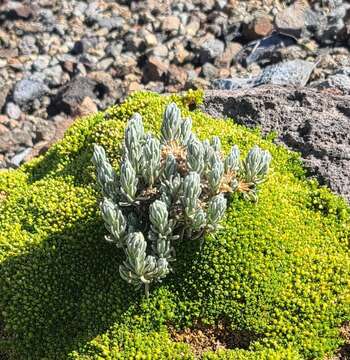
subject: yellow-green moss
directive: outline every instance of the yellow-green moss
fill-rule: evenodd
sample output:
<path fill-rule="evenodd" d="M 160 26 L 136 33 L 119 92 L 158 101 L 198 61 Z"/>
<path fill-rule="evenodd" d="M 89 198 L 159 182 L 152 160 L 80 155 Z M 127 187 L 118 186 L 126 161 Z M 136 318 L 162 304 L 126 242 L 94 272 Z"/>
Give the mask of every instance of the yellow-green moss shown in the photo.
<path fill-rule="evenodd" d="M 212 119 L 195 108 L 201 100 L 201 92 L 190 92 L 183 96 L 164 96 L 141 92 L 131 96 L 120 106 L 76 122 L 67 132 L 63 140 L 51 148 L 45 156 L 37 159 L 15 171 L 0 171 L 0 333 L 3 337 L 0 346 L 10 359 L 191 359 L 195 356 L 188 345 L 172 342 L 167 331 L 167 325 L 177 328 L 192 326 L 198 319 L 209 325 L 221 320 L 230 324 L 233 334 L 250 333 L 248 349 L 234 349 L 204 354 L 203 359 L 321 359 L 342 344 L 338 329 L 344 320 L 350 320 L 350 258 L 348 252 L 349 230 L 349 207 L 339 198 L 305 177 L 298 155 L 273 144 L 270 138 L 264 140 L 257 131 L 252 131 L 228 121 Z M 201 139 L 220 136 L 225 151 L 237 143 L 245 153 L 254 143 L 270 151 L 273 157 L 272 170 L 267 182 L 262 185 L 258 204 L 247 203 L 237 195 L 233 198 L 220 232 L 208 238 L 201 252 L 197 241 L 178 244 L 175 271 L 164 283 L 152 289 L 152 296 L 148 300 L 119 278 L 118 267 L 123 254 L 102 239 L 105 232 L 98 210 L 94 170 L 90 161 L 93 142 L 103 144 L 117 169 L 120 144 L 126 122 L 135 111 L 142 113 L 147 130 L 157 133 L 165 104 L 174 100 L 181 108 L 185 116 L 192 116 L 194 130 Z"/>

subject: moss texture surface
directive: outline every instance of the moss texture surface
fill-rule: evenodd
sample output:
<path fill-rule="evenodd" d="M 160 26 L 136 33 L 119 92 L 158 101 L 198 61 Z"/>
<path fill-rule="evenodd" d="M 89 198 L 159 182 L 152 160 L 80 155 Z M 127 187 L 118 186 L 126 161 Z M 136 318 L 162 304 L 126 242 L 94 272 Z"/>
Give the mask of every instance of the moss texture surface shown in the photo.
<path fill-rule="evenodd" d="M 168 329 L 190 328 L 199 322 L 204 326 L 213 326 L 223 320 L 231 331 L 235 348 L 204 352 L 200 357 L 207 359 L 322 359 L 331 354 L 343 343 L 338 331 L 343 322 L 350 319 L 350 304 L 349 207 L 340 199 L 306 178 L 297 155 L 273 144 L 271 139 L 263 139 L 257 131 L 248 130 L 229 121 L 210 118 L 196 109 L 201 97 L 200 93 L 191 92 L 181 96 L 166 97 L 148 93 L 136 93 L 120 106 L 76 122 L 67 132 L 63 140 L 51 148 L 45 156 L 37 159 L 15 171 L 1 171 L 0 179 L 0 358 L 17 359 L 193 359 L 196 355 L 188 344 L 173 341 Z M 266 183 L 262 185 L 257 204 L 246 202 L 237 195 L 232 199 L 220 232 L 207 238 L 201 252 L 198 241 L 178 243 L 175 272 L 161 284 L 152 287 L 150 299 L 146 299 L 120 278 L 118 268 L 122 255 L 117 248 L 103 240 L 105 229 L 98 210 L 99 193 L 96 188 L 94 170 L 90 161 L 93 142 L 103 145 L 117 168 L 121 140 L 126 122 L 134 112 L 141 112 L 147 130 L 157 134 L 165 105 L 173 100 L 181 107 L 184 116 L 192 116 L 194 130 L 201 139 L 219 136 L 226 151 L 235 143 L 245 152 L 256 143 L 273 155 L 272 169 Z"/>

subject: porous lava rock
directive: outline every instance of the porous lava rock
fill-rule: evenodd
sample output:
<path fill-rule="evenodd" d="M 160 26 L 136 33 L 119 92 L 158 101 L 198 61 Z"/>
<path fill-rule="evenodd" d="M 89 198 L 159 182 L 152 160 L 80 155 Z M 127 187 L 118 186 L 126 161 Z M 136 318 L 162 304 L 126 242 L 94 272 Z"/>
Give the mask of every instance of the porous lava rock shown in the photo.
<path fill-rule="evenodd" d="M 340 96 L 336 94 L 323 93 L 314 89 L 274 86 L 268 85 L 250 89 L 242 89 L 233 91 L 217 90 L 206 91 L 202 110 L 215 117 L 231 117 L 238 123 L 252 128 L 259 127 L 265 135 L 273 131 L 277 132 L 277 141 L 285 144 L 288 148 L 300 152 L 307 168 L 311 175 L 315 175 L 322 184 L 326 184 L 335 192 L 341 195 L 350 202 L 350 96 Z"/>

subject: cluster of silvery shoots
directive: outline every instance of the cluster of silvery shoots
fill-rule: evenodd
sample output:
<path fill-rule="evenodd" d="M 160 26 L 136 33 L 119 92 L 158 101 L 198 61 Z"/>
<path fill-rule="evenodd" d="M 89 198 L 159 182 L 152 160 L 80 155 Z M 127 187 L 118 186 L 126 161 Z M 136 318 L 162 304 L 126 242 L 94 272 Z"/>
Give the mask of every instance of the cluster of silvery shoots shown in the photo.
<path fill-rule="evenodd" d="M 103 148 L 98 145 L 94 146 L 93 162 L 97 170 L 97 180 L 103 195 L 103 199 L 100 206 L 103 219 L 109 234 L 106 239 L 125 251 L 126 258 L 119 268 L 121 277 L 137 287 L 144 284 L 147 297 L 150 282 L 161 281 L 171 270 L 171 264 L 175 259 L 174 243 L 182 239 L 202 239 L 205 233 L 215 231 L 224 215 L 229 194 L 236 191 L 241 192 L 248 199 L 257 200 L 257 186 L 265 180 L 271 159 L 270 153 L 256 146 L 251 149 L 245 159 L 240 160 L 240 152 L 237 146 L 233 146 L 228 156 L 224 157 L 221 148 L 221 143 L 219 137 L 213 137 L 211 141 L 200 141 L 192 132 L 192 122 L 190 118 L 182 119 L 177 104 L 171 103 L 165 110 L 159 139 L 152 135 L 145 133 L 141 116 L 136 113 L 129 121 L 125 131 L 122 160 L 118 176 L 110 163 Z"/>

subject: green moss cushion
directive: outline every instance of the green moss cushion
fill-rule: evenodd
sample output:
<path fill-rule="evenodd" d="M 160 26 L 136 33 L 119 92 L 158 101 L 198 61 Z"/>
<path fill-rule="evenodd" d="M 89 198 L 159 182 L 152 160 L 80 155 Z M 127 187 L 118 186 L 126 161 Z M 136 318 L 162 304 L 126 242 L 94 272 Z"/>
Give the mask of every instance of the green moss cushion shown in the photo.
<path fill-rule="evenodd" d="M 263 139 L 257 131 L 248 130 L 229 121 L 210 118 L 197 109 L 200 93 L 190 92 L 184 95 L 167 97 L 148 93 L 135 93 L 121 106 L 77 121 L 67 132 L 63 140 L 51 148 L 45 156 L 37 159 L 15 171 L 1 171 L 0 179 L 0 357 L 12 359 L 192 359 L 200 355 L 188 344 L 174 341 L 174 332 L 198 326 L 212 328 L 224 321 L 232 339 L 231 345 L 218 351 L 203 351 L 200 356 L 205 359 L 321 359 L 335 351 L 343 343 L 338 331 L 343 322 L 350 319 L 350 305 L 349 207 L 339 198 L 305 178 L 298 155 L 273 144 L 271 139 Z M 201 139 L 219 136 L 226 151 L 235 143 L 245 152 L 256 143 L 273 155 L 272 169 L 267 181 L 262 185 L 257 204 L 247 202 L 237 195 L 233 196 L 221 230 L 206 239 L 201 251 L 197 240 L 178 243 L 175 272 L 162 283 L 152 287 L 150 299 L 145 299 L 141 290 L 137 291 L 120 278 L 118 268 L 123 256 L 117 248 L 103 240 L 106 231 L 98 210 L 99 193 L 96 188 L 94 170 L 90 160 L 93 142 L 103 145 L 117 168 L 120 143 L 126 122 L 135 111 L 142 113 L 147 131 L 158 132 L 164 105 L 173 100 L 181 107 L 184 116 L 192 116 L 195 131 Z"/>

